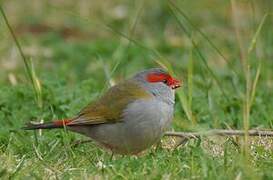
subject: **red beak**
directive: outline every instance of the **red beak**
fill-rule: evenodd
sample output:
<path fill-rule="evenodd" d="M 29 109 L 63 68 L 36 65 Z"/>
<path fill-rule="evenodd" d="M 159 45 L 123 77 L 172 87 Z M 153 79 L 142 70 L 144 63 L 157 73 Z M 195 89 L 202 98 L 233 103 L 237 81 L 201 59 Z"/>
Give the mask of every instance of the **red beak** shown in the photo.
<path fill-rule="evenodd" d="M 180 81 L 176 79 L 172 79 L 170 83 L 169 82 L 169 86 L 173 89 L 175 89 L 181 87 L 181 82 Z"/>

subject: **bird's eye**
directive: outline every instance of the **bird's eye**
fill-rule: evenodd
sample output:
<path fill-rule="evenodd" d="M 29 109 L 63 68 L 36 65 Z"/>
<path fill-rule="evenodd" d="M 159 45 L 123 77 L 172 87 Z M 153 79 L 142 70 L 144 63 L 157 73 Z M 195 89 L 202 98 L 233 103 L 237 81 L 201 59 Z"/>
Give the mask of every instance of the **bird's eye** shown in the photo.
<path fill-rule="evenodd" d="M 167 79 L 164 79 L 162 82 L 165 84 L 169 83 L 168 82 Z"/>

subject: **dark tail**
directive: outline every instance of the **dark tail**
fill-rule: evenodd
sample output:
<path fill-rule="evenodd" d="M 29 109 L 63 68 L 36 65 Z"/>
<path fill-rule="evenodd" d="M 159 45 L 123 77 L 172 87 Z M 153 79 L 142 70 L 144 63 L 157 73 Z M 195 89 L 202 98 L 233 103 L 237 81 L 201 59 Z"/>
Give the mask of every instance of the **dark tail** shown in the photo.
<path fill-rule="evenodd" d="M 41 124 L 33 123 L 31 122 L 26 124 L 22 129 L 27 130 L 43 129 L 48 129 L 63 128 L 63 126 L 64 126 L 71 122 L 73 120 L 59 120 L 55 121 L 46 123 L 39 123 Z"/>

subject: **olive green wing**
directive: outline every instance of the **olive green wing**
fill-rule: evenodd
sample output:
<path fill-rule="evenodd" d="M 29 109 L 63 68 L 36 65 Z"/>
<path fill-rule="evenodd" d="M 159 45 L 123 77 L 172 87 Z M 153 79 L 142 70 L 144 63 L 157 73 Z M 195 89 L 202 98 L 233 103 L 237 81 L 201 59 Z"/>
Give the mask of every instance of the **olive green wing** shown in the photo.
<path fill-rule="evenodd" d="M 146 91 L 136 83 L 131 81 L 126 81 L 112 87 L 102 96 L 97 100 L 93 102 L 83 109 L 75 119 L 67 125 L 90 125 L 106 123 L 113 123 L 121 120 L 122 113 L 129 103 L 139 99 L 143 99 L 152 98 L 151 94 Z"/>

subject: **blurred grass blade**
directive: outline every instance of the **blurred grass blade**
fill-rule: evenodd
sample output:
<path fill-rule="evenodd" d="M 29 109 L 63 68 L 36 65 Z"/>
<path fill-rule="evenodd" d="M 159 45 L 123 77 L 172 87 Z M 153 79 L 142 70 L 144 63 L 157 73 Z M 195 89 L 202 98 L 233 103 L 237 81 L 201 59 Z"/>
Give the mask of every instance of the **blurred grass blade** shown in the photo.
<path fill-rule="evenodd" d="M 189 120 L 190 120 L 192 124 L 194 124 L 196 123 L 193 117 L 192 112 L 192 97 L 193 83 L 192 79 L 193 75 L 193 60 L 192 53 L 192 49 L 191 47 L 190 52 L 188 67 L 188 81 L 187 83 L 188 93 L 186 96 L 185 91 L 181 90 L 178 90 L 177 92 L 179 100 L 184 111 L 188 119 Z M 188 95 L 188 99 L 187 97 Z"/>
<path fill-rule="evenodd" d="M 188 67 L 188 83 L 187 81 L 188 87 L 188 106 L 191 107 L 192 107 L 192 96 L 193 92 L 192 94 L 193 90 L 193 69 L 194 65 L 193 62 L 194 64 L 193 58 L 192 49 L 191 47 L 190 52 Z"/>
<path fill-rule="evenodd" d="M 251 107 L 254 101 L 255 96 L 256 92 L 256 89 L 260 75 L 262 64 L 261 60 L 259 60 L 259 63 L 255 77 L 252 87 L 251 92 L 250 103 L 250 107 Z"/>
<path fill-rule="evenodd" d="M 244 154 L 247 160 L 249 156 L 249 133 L 248 135 L 249 126 L 250 108 L 250 101 L 251 83 L 250 66 L 251 65 L 247 65 L 246 74 L 246 88 L 245 97 L 243 103 L 243 124 L 245 133 L 244 138 L 244 144 L 243 146 L 244 150 Z"/>
<path fill-rule="evenodd" d="M 161 60 L 154 60 L 156 64 L 158 64 L 161 68 L 165 70 L 172 75 L 175 75 L 173 69 L 171 65 L 168 61 L 164 59 L 159 59 Z"/>
<path fill-rule="evenodd" d="M 189 105 L 186 95 L 183 90 L 177 90 L 178 97 L 184 111 L 189 121 L 190 120 L 192 122 L 193 122 L 190 107 L 189 109 Z"/>
<path fill-rule="evenodd" d="M 15 169 L 9 177 L 9 179 L 13 179 L 16 175 L 23 167 L 26 159 L 26 155 L 23 155 L 21 159 L 19 161 L 16 167 L 15 168 Z"/>
<path fill-rule="evenodd" d="M 101 62 L 103 66 L 105 75 L 107 79 L 106 84 L 105 82 L 104 87 L 102 93 L 106 88 L 108 83 L 108 87 L 113 86 L 115 83 L 112 77 L 122 62 L 125 58 L 128 59 L 129 53 L 128 53 L 130 49 L 132 42 L 130 39 L 132 39 L 133 34 L 134 35 L 137 24 L 143 8 L 143 1 L 141 1 L 139 8 L 137 8 L 135 17 L 131 18 L 133 19 L 132 25 L 129 25 L 128 30 L 128 36 L 124 35 L 129 42 L 126 46 L 125 48 L 121 45 L 117 48 L 113 54 L 113 59 L 115 62 L 111 72 L 101 57 L 98 55 L 99 58 L 98 58 Z"/>
<path fill-rule="evenodd" d="M 244 45 L 244 41 L 242 35 L 242 26 L 240 26 L 241 20 L 240 22 L 241 18 L 239 15 L 240 10 L 239 5 L 238 7 L 239 2 L 234 0 L 230 0 L 231 8 L 231 15 L 233 24 L 233 28 L 236 36 L 237 42 L 239 48 L 240 56 L 240 62 L 244 72 L 246 78 L 247 75 L 248 61 L 246 54 L 246 49 Z"/>
<path fill-rule="evenodd" d="M 31 66 L 30 65 L 31 69 L 30 68 L 31 72 L 31 77 L 33 80 L 33 87 L 36 95 L 36 99 L 38 106 L 38 107 L 42 108 L 43 104 L 42 95 L 42 90 L 40 81 L 37 75 L 36 74 L 34 66 L 32 59 L 29 59 L 29 62 Z"/>
<path fill-rule="evenodd" d="M 257 39 L 265 22 L 265 21 L 267 18 L 269 14 L 267 12 L 263 17 L 253 37 L 251 41 L 250 45 L 248 49 L 248 53 L 249 53 L 253 50 L 256 45 Z"/>
<path fill-rule="evenodd" d="M 0 4 L 0 11 L 4 20 L 5 23 L 8 28 L 8 29 L 10 32 L 15 43 L 24 62 L 24 64 L 26 68 L 27 74 L 32 83 L 33 83 L 33 80 L 31 74 L 31 69 L 27 61 L 27 58 L 26 58 L 20 45 L 18 39 L 17 39 L 13 30 L 9 23 L 9 22 L 5 13 L 4 10 Z"/>
<path fill-rule="evenodd" d="M 245 134 L 244 151 L 246 156 L 248 157 L 249 153 L 248 141 L 249 137 L 248 138 L 249 123 L 251 107 L 253 103 L 255 97 L 256 89 L 258 81 L 260 75 L 261 67 L 261 61 L 260 59 L 255 78 L 251 87 L 251 81 L 250 66 L 248 61 L 246 61 L 247 65 L 246 74 L 246 90 L 244 103 L 243 108 L 243 119 Z M 250 54 L 255 47 L 257 42 L 258 37 L 261 31 L 266 19 L 267 18 L 269 14 L 268 13 L 263 16 L 263 17 L 252 39 L 250 45 L 248 49 L 248 55 Z"/>
<path fill-rule="evenodd" d="M 11 26 L 10 25 L 6 15 L 1 5 L 0 7 L 0 11 L 4 20 L 4 21 L 7 26 L 17 47 L 22 58 L 26 69 L 27 75 L 31 81 L 31 83 L 35 93 L 37 105 L 41 108 L 42 108 L 42 96 L 41 85 L 39 80 L 35 72 L 33 64 L 31 59 L 27 59 L 23 52 L 23 51 L 17 38 Z"/>
<path fill-rule="evenodd" d="M 191 34 L 180 20 L 176 14 L 176 10 L 174 8 L 172 4 L 169 4 L 170 11 L 171 13 L 175 18 L 179 26 L 186 34 L 191 41 L 192 44 L 195 50 L 200 58 L 202 62 L 206 68 L 210 76 L 215 80 L 216 84 L 221 92 L 224 98 L 228 101 L 229 101 L 229 99 L 223 87 L 222 86 L 220 81 L 213 72 L 209 66 L 206 59 L 203 55 L 199 49 L 199 48 L 195 41 L 191 38 Z"/>
<path fill-rule="evenodd" d="M 181 15 L 191 27 L 201 35 L 208 43 L 222 58 L 236 75 L 240 74 L 233 68 L 231 68 L 231 61 L 228 60 L 223 54 L 219 48 L 217 48 L 217 47 L 203 31 L 198 28 L 182 10 L 182 9 L 177 7 L 174 2 L 173 2 L 170 0 L 168 0 L 168 4 L 169 2 L 173 8 L 177 11 L 177 13 Z"/>

